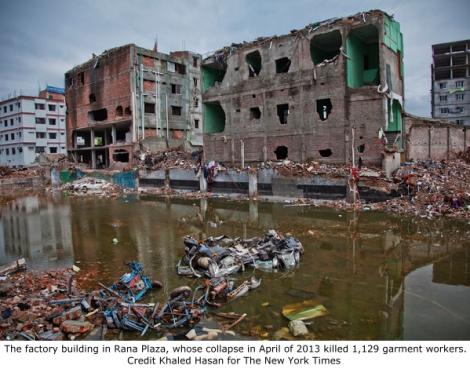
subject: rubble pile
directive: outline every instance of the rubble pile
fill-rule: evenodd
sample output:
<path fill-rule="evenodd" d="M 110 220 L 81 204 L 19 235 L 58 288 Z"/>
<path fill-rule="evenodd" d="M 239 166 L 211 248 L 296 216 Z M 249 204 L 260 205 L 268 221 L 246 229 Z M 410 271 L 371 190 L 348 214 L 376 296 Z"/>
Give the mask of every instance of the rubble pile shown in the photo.
<path fill-rule="evenodd" d="M 30 272 L 19 273 L 8 277 L 0 285 L 0 340 L 24 340 L 45 339 L 53 334 L 58 339 L 63 339 L 66 335 L 59 329 L 61 321 L 57 318 L 62 315 L 67 305 L 50 305 L 49 301 L 56 300 L 69 299 L 69 295 L 80 295 L 73 279 L 75 273 L 71 270 L 63 270 L 59 271 L 48 271 L 41 274 Z"/>
<path fill-rule="evenodd" d="M 446 216 L 464 218 L 470 218 L 470 164 L 461 158 L 457 160 L 436 162 L 437 161 L 426 161 L 420 160 L 406 163 L 395 172 L 394 177 L 394 181 L 400 184 L 402 197 L 387 201 L 382 207 L 393 211 L 411 213 L 430 218 L 436 216 Z"/>
<path fill-rule="evenodd" d="M 144 168 L 148 170 L 160 170 L 173 169 L 173 168 L 182 170 L 197 169 L 201 163 L 202 157 L 202 150 L 190 152 L 185 151 L 180 147 L 169 149 L 165 151 L 159 151 L 155 153 L 150 151 L 142 152 L 136 152 L 135 154 L 136 164 L 138 168 Z"/>
<path fill-rule="evenodd" d="M 309 177 L 313 175 L 326 175 L 333 178 L 346 177 L 350 174 L 350 168 L 346 166 L 337 166 L 321 164 L 319 162 L 312 160 L 308 160 L 303 163 L 299 163 L 286 159 L 281 161 L 275 162 L 270 161 L 264 162 L 258 165 L 258 169 L 275 169 L 281 175 L 285 177 Z"/>
<path fill-rule="evenodd" d="M 6 167 L 8 166 L 0 166 L 0 178 L 19 178 L 17 179 L 26 178 L 35 178 L 44 176 L 45 171 L 43 167 L 37 166 L 32 167 L 28 168 L 19 168 L 21 169 Z"/>

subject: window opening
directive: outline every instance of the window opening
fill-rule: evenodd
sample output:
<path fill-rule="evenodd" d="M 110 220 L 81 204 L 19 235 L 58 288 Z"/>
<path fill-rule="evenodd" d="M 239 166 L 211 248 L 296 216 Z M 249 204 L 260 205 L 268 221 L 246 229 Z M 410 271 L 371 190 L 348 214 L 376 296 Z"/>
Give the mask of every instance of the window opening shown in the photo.
<path fill-rule="evenodd" d="M 172 115 L 175 116 L 181 116 L 182 114 L 182 107 L 178 106 L 174 106 L 170 107 L 172 108 Z"/>
<path fill-rule="evenodd" d="M 319 116 L 320 120 L 324 121 L 328 119 L 328 118 L 331 113 L 332 108 L 332 104 L 330 99 L 320 99 L 322 100 L 317 100 L 317 112 Z"/>
<path fill-rule="evenodd" d="M 447 88 L 447 83 L 445 82 L 441 82 L 443 83 L 439 83 L 439 89 L 443 89 Z"/>
<path fill-rule="evenodd" d="M 49 125 L 56 125 L 56 119 L 54 118 L 50 118 L 49 121 Z"/>
<path fill-rule="evenodd" d="M 79 78 L 82 85 L 84 84 L 84 72 L 80 72 L 78 75 L 78 79 Z"/>
<path fill-rule="evenodd" d="M 145 113 L 155 113 L 155 103 L 144 103 L 144 109 Z"/>
<path fill-rule="evenodd" d="M 261 117 L 261 112 L 259 108 L 260 107 L 252 107 L 254 108 L 250 108 L 250 119 L 253 120 L 259 120 Z"/>
<path fill-rule="evenodd" d="M 195 119 L 194 121 L 194 125 L 195 129 L 199 129 L 199 119 Z"/>
<path fill-rule="evenodd" d="M 280 104 L 282 105 L 277 105 L 277 114 L 278 120 L 280 124 L 287 124 L 287 120 L 289 115 L 289 108 L 288 104 Z"/>
<path fill-rule="evenodd" d="M 447 95 L 443 95 L 445 96 L 440 96 L 440 101 L 442 102 L 446 102 L 447 100 Z"/>
<path fill-rule="evenodd" d="M 102 121 L 107 120 L 107 109 L 105 108 L 101 109 L 95 110 L 94 111 L 90 111 L 88 114 L 88 120 L 91 121 Z"/>
<path fill-rule="evenodd" d="M 288 148 L 284 146 L 278 146 L 274 152 L 277 160 L 282 160 L 287 158 L 288 156 Z"/>
<path fill-rule="evenodd" d="M 319 150 L 319 153 L 321 157 L 329 157 L 333 154 L 332 153 L 331 149 L 327 149 L 323 150 Z"/>
<path fill-rule="evenodd" d="M 119 150 L 115 150 L 113 154 L 113 160 L 116 162 L 129 162 L 129 154 L 127 151 L 122 149 L 117 149 Z"/>
<path fill-rule="evenodd" d="M 457 87 L 455 88 L 459 88 L 463 87 L 464 83 L 464 81 L 456 81 L 455 86 Z"/>
<path fill-rule="evenodd" d="M 122 106 L 117 106 L 116 109 L 115 116 L 118 117 L 122 117 L 123 115 L 123 111 Z"/>
<path fill-rule="evenodd" d="M 363 153 L 365 149 L 365 144 L 362 144 L 357 147 L 357 152 L 359 153 Z"/>
<path fill-rule="evenodd" d="M 181 93 L 181 87 L 183 86 L 176 84 L 171 84 L 171 92 L 174 94 L 176 94 L 180 95 Z"/>
<path fill-rule="evenodd" d="M 193 67 L 196 67 L 197 69 L 198 65 L 198 58 L 193 56 Z"/>
<path fill-rule="evenodd" d="M 56 111 L 56 106 L 54 105 L 48 105 L 48 111 L 52 111 L 52 112 Z"/>
<path fill-rule="evenodd" d="M 257 77 L 259 74 L 261 70 L 262 64 L 261 53 L 260 55 L 259 51 L 255 51 L 246 55 L 246 62 L 248 65 L 249 73 L 249 77 Z"/>
<path fill-rule="evenodd" d="M 46 122 L 46 118 L 40 118 L 36 117 L 36 124 L 45 124 Z"/>
<path fill-rule="evenodd" d="M 89 94 L 89 103 L 93 103 L 96 102 L 96 98 L 94 94 Z"/>
<path fill-rule="evenodd" d="M 291 63 L 290 59 L 286 57 L 276 60 L 276 73 L 287 73 L 289 70 Z"/>

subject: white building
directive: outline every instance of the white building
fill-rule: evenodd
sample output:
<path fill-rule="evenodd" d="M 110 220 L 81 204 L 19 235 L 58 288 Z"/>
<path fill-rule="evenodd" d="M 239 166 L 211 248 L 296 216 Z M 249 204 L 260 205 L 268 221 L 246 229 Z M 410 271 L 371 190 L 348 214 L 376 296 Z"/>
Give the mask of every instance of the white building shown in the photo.
<path fill-rule="evenodd" d="M 468 92 L 470 88 L 470 40 L 464 40 L 432 45 L 433 63 L 431 66 L 432 77 L 431 98 L 432 110 L 431 114 L 432 118 L 441 119 L 452 121 L 466 126 L 470 126 L 470 95 Z"/>
<path fill-rule="evenodd" d="M 0 102 L 0 165 L 4 166 L 15 167 L 27 166 L 33 163 L 39 154 L 66 154 L 65 118 L 66 114 L 66 109 L 63 89 L 48 86 L 46 90 L 40 92 L 39 97 L 25 96 L 20 96 Z"/>

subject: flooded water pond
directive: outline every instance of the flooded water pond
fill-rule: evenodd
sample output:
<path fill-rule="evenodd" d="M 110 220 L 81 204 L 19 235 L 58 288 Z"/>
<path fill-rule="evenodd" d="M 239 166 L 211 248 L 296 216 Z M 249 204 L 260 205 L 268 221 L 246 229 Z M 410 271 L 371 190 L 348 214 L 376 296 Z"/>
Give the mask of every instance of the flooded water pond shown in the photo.
<path fill-rule="evenodd" d="M 269 272 L 249 267 L 233 276 L 237 284 L 253 275 L 262 279 L 261 287 L 218 308 L 208 308 L 211 317 L 220 312 L 247 313 L 247 318 L 236 326 L 237 339 L 282 339 L 282 328 L 287 327 L 288 321 L 282 314 L 282 309 L 289 304 L 322 305 L 329 311 L 327 315 L 312 320 L 307 329 L 319 340 L 470 340 L 470 224 L 453 220 L 435 220 L 371 211 L 357 212 L 310 206 L 220 198 L 190 200 L 142 195 L 136 195 L 114 199 L 89 197 L 70 197 L 56 193 L 14 198 L 2 197 L 0 231 L 0 266 L 24 256 L 29 270 L 36 271 L 80 266 L 79 276 L 90 290 L 99 289 L 98 282 L 108 286 L 129 270 L 124 261 L 139 261 L 149 279 L 163 282 L 163 288 L 152 290 L 145 295 L 144 302 L 163 302 L 174 288 L 185 285 L 195 288 L 203 283 L 202 279 L 184 277 L 177 274 L 176 264 L 184 254 L 183 236 L 192 235 L 197 239 L 226 235 L 233 238 L 263 237 L 271 229 L 298 238 L 305 250 L 299 265 L 293 269 Z M 129 332 L 119 338 L 141 340 L 139 333 Z M 158 333 L 152 333 L 143 339 L 159 338 Z"/>

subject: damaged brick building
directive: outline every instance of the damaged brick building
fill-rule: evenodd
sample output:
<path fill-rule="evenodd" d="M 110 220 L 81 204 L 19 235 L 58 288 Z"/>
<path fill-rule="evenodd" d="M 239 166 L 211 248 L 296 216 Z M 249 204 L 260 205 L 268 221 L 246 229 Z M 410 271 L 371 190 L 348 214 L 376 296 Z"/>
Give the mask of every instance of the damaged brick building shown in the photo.
<path fill-rule="evenodd" d="M 404 109 L 404 90 L 403 39 L 398 22 L 382 11 L 374 10 L 343 18 L 336 18 L 310 25 L 300 30 L 293 30 L 287 35 L 262 38 L 224 48 L 203 60 L 204 148 L 205 159 L 245 166 L 266 161 L 288 159 L 301 162 L 311 159 L 328 164 L 357 164 L 360 157 L 366 165 L 384 166 L 384 157 L 393 157 L 391 165 L 395 166 L 401 162 L 403 124 L 401 113 Z M 392 154 L 384 156 L 384 150 Z"/>
<path fill-rule="evenodd" d="M 133 44 L 129 44 L 106 51 L 65 73 L 65 99 L 67 107 L 67 145 L 70 159 L 79 163 L 87 163 L 93 168 L 108 167 L 117 162 L 131 163 L 135 150 L 134 144 L 141 143 L 136 149 L 142 148 L 142 143 L 148 141 L 166 148 L 170 139 L 173 145 L 202 146 L 202 108 L 200 87 L 201 55 L 186 51 L 164 54 L 154 50 L 144 49 Z"/>

